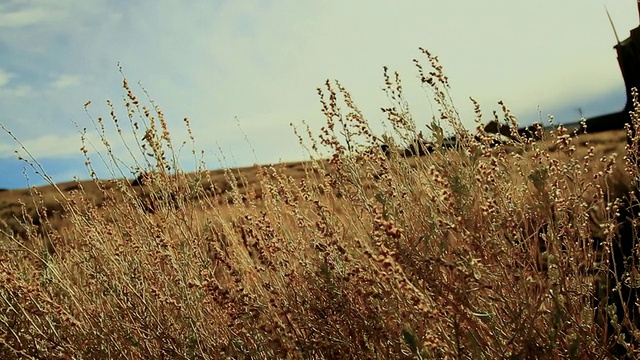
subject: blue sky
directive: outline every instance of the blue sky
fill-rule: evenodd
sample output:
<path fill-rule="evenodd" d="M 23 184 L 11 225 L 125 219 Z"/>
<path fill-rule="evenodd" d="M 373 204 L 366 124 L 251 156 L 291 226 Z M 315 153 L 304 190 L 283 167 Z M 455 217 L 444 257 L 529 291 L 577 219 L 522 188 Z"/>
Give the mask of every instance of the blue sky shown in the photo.
<path fill-rule="evenodd" d="M 605 0 L 467 1 L 406 0 L 394 2 L 378 0 L 340 1 L 281 0 L 277 1 L 163 1 L 7 0 L 0 2 L 0 122 L 13 132 L 56 181 L 69 181 L 74 176 L 87 179 L 77 126 L 93 128 L 82 104 L 91 99 L 90 115 L 109 117 L 105 101 L 110 98 L 122 112 L 122 93 L 118 61 L 137 94 L 139 80 L 164 112 L 176 143 L 187 138 L 181 118 L 190 117 L 198 149 L 204 150 L 208 168 L 221 167 L 219 148 L 224 152 L 229 166 L 237 166 L 303 159 L 304 155 L 288 124 L 306 120 L 315 131 L 324 125 L 316 90 L 328 78 L 341 80 L 377 130 L 383 117 L 378 108 L 389 105 L 382 89 L 382 65 L 402 73 L 407 97 L 420 126 L 431 116 L 429 104 L 418 84 L 412 62 L 421 45 L 439 56 L 452 85 L 452 94 L 466 126 L 474 125 L 469 95 L 479 100 L 486 115 L 498 109 L 497 100 L 504 100 L 524 124 L 538 120 L 538 112 L 555 115 L 558 120 L 578 118 L 578 107 L 588 117 L 619 110 L 624 104 L 624 90 L 613 47 L 615 40 L 604 10 L 607 6 L 622 39 L 639 23 L 635 1 Z M 14 151 L 18 147 L 10 137 L 0 132 L 0 188 L 19 188 L 28 185 Z M 114 152 L 127 163 L 126 148 L 113 136 Z M 32 176 L 29 183 L 40 184 L 44 181 Z M 185 155 L 185 169 L 194 161 Z M 95 131 L 88 136 L 99 146 Z"/>

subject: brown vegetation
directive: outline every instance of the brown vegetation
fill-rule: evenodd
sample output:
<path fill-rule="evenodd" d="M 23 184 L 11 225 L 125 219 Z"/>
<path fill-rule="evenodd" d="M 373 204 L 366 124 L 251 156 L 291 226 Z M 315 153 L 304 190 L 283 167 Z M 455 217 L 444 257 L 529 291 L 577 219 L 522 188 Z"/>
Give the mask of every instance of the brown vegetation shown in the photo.
<path fill-rule="evenodd" d="M 440 120 L 452 128 L 459 143 L 452 149 L 435 148 L 428 157 L 386 157 L 379 148 L 382 139 L 375 136 L 348 93 L 338 82 L 327 82 L 319 92 L 327 125 L 311 140 L 311 149 L 328 148 L 333 155 L 327 160 L 187 174 L 166 158 L 173 148 L 162 114 L 156 106 L 143 107 L 125 82 L 129 120 L 147 130 L 142 150 L 153 154 L 152 162 L 136 171 L 147 174 L 139 186 L 125 179 L 52 186 L 29 191 L 13 190 L 0 193 L 0 203 L 8 225 L 0 236 L 0 352 L 11 357 L 62 358 L 490 358 L 603 358 L 617 342 L 632 352 L 634 323 L 609 328 L 602 311 L 620 277 L 608 277 L 611 262 L 608 256 L 620 223 L 613 200 L 620 195 L 617 184 L 632 186 L 638 169 L 625 163 L 625 134 L 618 132 L 573 135 L 559 125 L 540 143 L 528 138 L 517 144 L 490 146 L 492 139 L 480 133 L 477 138 L 465 131 L 447 94 L 448 83 L 435 56 L 423 51 L 433 70 L 427 71 L 415 60 L 423 86 L 432 91 Z M 406 108 L 399 76 L 385 70 L 384 81 L 393 106 L 383 109 L 401 147 L 408 145 L 419 134 Z M 603 279 L 608 285 L 594 309 L 595 279 Z M 635 274 L 635 264 L 619 272 Z M 482 120 L 480 106 L 475 107 L 479 124 Z M 434 130 L 436 144 L 444 138 Z M 603 312 L 611 315 L 618 310 L 610 307 Z M 617 305 L 635 307 L 626 301 Z M 429 126 L 441 130 L 439 122 Z"/>

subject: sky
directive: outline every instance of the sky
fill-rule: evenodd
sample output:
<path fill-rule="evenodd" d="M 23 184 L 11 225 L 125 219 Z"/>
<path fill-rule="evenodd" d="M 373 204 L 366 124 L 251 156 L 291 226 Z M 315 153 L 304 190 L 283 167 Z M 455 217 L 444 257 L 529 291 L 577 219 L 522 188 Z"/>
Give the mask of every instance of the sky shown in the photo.
<path fill-rule="evenodd" d="M 605 11 L 606 5 L 622 40 L 639 24 L 636 4 L 633 0 L 441 1 L 431 0 L 367 1 L 249 0 L 238 1 L 204 0 L 181 1 L 151 0 L 128 2 L 120 0 L 1 0 L 0 13 L 0 124 L 12 133 L 56 182 L 89 178 L 81 148 L 80 131 L 86 127 L 92 163 L 101 177 L 112 177 L 113 165 L 99 155 L 106 153 L 91 119 L 110 117 L 106 101 L 111 99 L 125 131 L 121 140 L 108 121 L 106 133 L 121 168 L 135 164 L 126 147 L 135 146 L 136 139 L 128 129 L 119 63 L 135 94 L 144 99 L 140 83 L 164 113 L 176 147 L 189 138 L 182 119 L 188 116 L 195 139 L 195 148 L 202 152 L 209 169 L 302 160 L 307 156 L 290 128 L 306 122 L 315 134 L 325 124 L 316 90 L 327 79 L 337 79 L 347 88 L 377 133 L 384 132 L 382 108 L 390 105 L 383 89 L 382 66 L 399 71 L 414 119 L 422 131 L 433 114 L 428 94 L 420 86 L 412 58 L 424 60 L 418 48 L 422 46 L 438 56 L 451 85 L 451 94 L 465 126 L 474 128 L 474 116 L 469 96 L 480 102 L 486 120 L 502 99 L 524 125 L 553 114 L 560 122 L 617 111 L 625 105 L 624 86 L 613 48 L 615 38 Z M 14 154 L 21 146 L 4 131 L 0 131 L 0 188 L 20 188 L 45 182 Z M 185 171 L 193 170 L 195 161 L 188 143 L 179 156 Z M 91 100 L 87 113 L 82 106 Z"/>

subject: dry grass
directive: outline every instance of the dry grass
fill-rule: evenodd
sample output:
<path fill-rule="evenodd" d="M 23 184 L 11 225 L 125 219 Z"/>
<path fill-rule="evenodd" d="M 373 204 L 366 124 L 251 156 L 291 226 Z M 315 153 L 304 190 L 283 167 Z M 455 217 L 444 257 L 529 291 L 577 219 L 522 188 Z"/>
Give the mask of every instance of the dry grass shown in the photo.
<path fill-rule="evenodd" d="M 347 91 L 337 82 L 318 89 L 327 123 L 317 136 L 310 135 L 310 150 L 330 149 L 332 156 L 327 160 L 211 172 L 183 173 L 171 157 L 173 146 L 161 112 L 154 104 L 142 106 L 125 81 L 129 122 L 147 132 L 139 151 L 154 154 L 150 161 L 133 168 L 149 174 L 143 186 L 132 186 L 130 181 L 116 180 L 60 185 L 31 190 L 34 200 L 23 191 L 6 191 L 1 194 L 2 212 L 17 215 L 0 239 L 0 352 L 14 358 L 446 358 L 490 359 L 503 358 L 603 358 L 616 339 L 604 335 L 604 325 L 594 317 L 594 278 L 608 270 L 594 239 L 602 239 L 605 254 L 617 227 L 612 201 L 619 183 L 629 183 L 636 173 L 624 167 L 624 134 L 619 132 L 571 137 L 559 126 L 543 141 L 491 148 L 482 135 L 476 140 L 463 129 L 447 94 L 448 84 L 434 56 L 423 51 L 433 70 L 426 71 L 415 61 L 424 87 L 432 92 L 440 120 L 429 125 L 440 142 L 439 130 L 447 123 L 460 140 L 458 147 L 417 158 L 385 157 L 379 148 L 382 138 L 374 135 Z M 385 70 L 384 79 L 392 105 L 384 109 L 400 147 L 418 135 L 403 98 L 400 77 Z M 36 205 L 21 208 L 18 198 Z M 112 156 L 105 138 L 106 156 Z M 512 119 L 506 106 L 502 115 Z"/>

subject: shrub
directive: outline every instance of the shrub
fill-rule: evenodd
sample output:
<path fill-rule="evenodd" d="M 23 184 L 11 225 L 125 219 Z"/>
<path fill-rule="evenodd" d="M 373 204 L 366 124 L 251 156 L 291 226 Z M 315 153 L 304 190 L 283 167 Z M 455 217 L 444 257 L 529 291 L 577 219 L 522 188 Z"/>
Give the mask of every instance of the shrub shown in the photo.
<path fill-rule="evenodd" d="M 144 138 L 135 150 L 147 155 L 130 170 L 114 167 L 113 174 L 146 174 L 140 187 L 124 180 L 100 180 L 95 174 L 87 151 L 87 163 L 102 202 L 99 207 L 81 183 L 72 192 L 57 191 L 69 227 L 49 229 L 48 233 L 28 232 L 25 240 L 8 232 L 0 244 L 1 353 L 14 357 L 121 358 L 564 358 L 592 358 L 604 356 L 616 340 L 604 334 L 605 325 L 594 317 L 593 278 L 608 272 L 606 257 L 617 227 L 611 186 L 625 172 L 616 157 L 593 146 L 576 146 L 576 137 L 559 125 L 541 143 L 529 138 L 508 147 L 466 131 L 448 94 L 449 84 L 436 57 L 421 49 L 431 69 L 425 71 L 422 62 L 414 59 L 422 85 L 432 93 L 438 118 L 428 125 L 436 144 L 443 141 L 447 127 L 458 142 L 451 148 L 435 147 L 429 156 L 414 158 L 387 157 L 379 147 L 382 137 L 375 134 L 343 85 L 328 80 L 318 92 L 327 123 L 316 136 L 311 135 L 311 149 L 329 148 L 331 157 L 302 163 L 303 176 L 293 177 L 288 166 L 257 166 L 242 173 L 224 170 L 224 191 L 215 186 L 219 179 L 203 167 L 189 175 L 180 169 L 162 111 L 153 103 L 144 106 L 124 80 L 126 110 L 136 138 Z M 395 133 L 386 135 L 405 147 L 420 134 L 403 96 L 400 75 L 384 69 L 384 83 L 392 105 L 382 110 Z M 105 158 L 120 165 L 104 136 Z M 42 251 L 43 235 L 51 241 L 56 253 Z M 515 119 L 503 103 L 501 114 L 510 121 Z M 601 247 L 593 245 L 594 232 L 601 233 Z M 480 106 L 475 102 L 478 125 L 483 121 Z M 120 129 L 115 112 L 111 111 L 112 123 Z"/>

